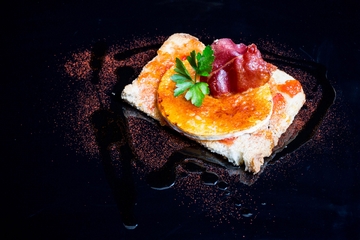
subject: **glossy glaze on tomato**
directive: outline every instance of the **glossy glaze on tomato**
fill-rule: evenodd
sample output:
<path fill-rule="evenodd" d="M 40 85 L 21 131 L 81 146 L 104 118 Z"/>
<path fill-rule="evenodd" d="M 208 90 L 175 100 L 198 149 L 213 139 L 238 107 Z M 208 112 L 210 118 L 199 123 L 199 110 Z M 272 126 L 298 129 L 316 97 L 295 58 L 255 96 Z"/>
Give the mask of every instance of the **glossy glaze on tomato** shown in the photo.
<path fill-rule="evenodd" d="M 164 75 L 159 85 L 157 101 L 158 101 L 158 107 L 162 114 L 169 124 L 192 137 L 199 139 L 222 139 L 232 137 L 245 131 L 253 131 L 263 123 L 267 123 L 270 117 L 272 110 L 272 97 L 269 85 L 267 84 L 257 88 L 252 88 L 245 92 L 233 94 L 219 98 L 215 98 L 211 96 L 206 96 L 200 108 L 193 105 L 185 99 L 184 95 L 174 96 L 175 83 L 169 78 L 175 73 L 173 69 L 169 69 Z M 184 65 L 189 66 L 185 61 Z"/>

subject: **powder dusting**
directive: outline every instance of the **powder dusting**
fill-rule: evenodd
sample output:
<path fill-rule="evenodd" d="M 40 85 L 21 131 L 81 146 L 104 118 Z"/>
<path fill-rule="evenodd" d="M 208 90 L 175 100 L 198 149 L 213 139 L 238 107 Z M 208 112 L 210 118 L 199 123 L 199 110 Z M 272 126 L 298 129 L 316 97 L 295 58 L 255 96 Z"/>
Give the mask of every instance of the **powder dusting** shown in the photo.
<path fill-rule="evenodd" d="M 133 80 L 118 74 L 119 69 L 128 67 L 132 69 L 132 77 L 135 78 L 140 72 L 143 66 L 155 56 L 157 50 L 145 47 L 162 43 L 166 37 L 159 37 L 154 39 L 140 38 L 110 46 L 106 50 L 106 54 L 101 58 L 102 62 L 101 68 L 96 76 L 100 81 L 94 85 L 94 70 L 90 64 L 93 56 L 91 48 L 74 52 L 64 59 L 64 63 L 61 67 L 64 79 L 68 82 L 63 97 L 64 108 L 59 109 L 59 127 L 66 130 L 65 138 L 68 146 L 78 153 L 95 159 L 99 158 L 99 147 L 94 132 L 94 128 L 91 118 L 95 112 L 102 110 L 117 111 L 112 108 L 112 96 L 118 93 L 117 86 L 124 86 Z M 205 212 L 208 217 L 218 224 L 231 222 L 232 219 L 246 219 L 250 225 L 261 210 L 261 201 L 250 194 L 249 188 L 260 178 L 271 179 L 273 172 L 266 172 L 266 163 L 259 174 L 253 175 L 240 170 L 229 169 L 212 164 L 201 162 L 208 173 L 213 173 L 219 177 L 218 183 L 211 185 L 204 184 L 201 179 L 201 172 L 188 172 L 181 163 L 176 163 L 175 167 L 177 176 L 174 187 L 177 191 L 176 200 L 180 205 L 195 206 Z M 124 124 L 129 141 L 129 145 L 136 158 L 132 166 L 141 179 L 148 174 L 161 168 L 168 160 L 173 153 L 189 146 L 200 147 L 195 143 L 160 125 L 133 109 L 122 110 L 126 120 Z M 317 108 L 322 95 L 322 89 L 311 74 L 285 65 L 281 69 L 290 73 L 303 84 L 304 90 L 309 98 L 290 129 L 295 133 L 302 129 Z M 270 41 L 259 40 L 259 46 L 271 52 L 275 52 L 279 55 L 290 57 L 299 57 L 294 50 Z M 316 131 L 313 140 L 306 144 L 307 150 L 315 151 L 320 148 L 318 144 L 325 146 L 326 139 L 333 134 L 328 128 L 323 127 Z M 286 166 L 282 163 L 293 164 L 302 160 L 298 155 L 303 154 L 301 150 L 294 153 L 286 155 L 274 166 L 269 166 L 276 169 L 277 174 L 286 174 Z M 121 161 L 121 155 L 118 150 L 120 146 L 117 142 L 110 146 L 111 157 L 114 164 Z M 338 118 L 332 113 L 325 118 L 325 123 L 328 124 Z M 134 50 L 132 54 L 124 58 L 119 58 L 119 54 L 129 51 Z M 219 182 L 228 184 L 227 188 L 221 190 Z M 134 51 L 142 47 L 144 51 Z"/>
<path fill-rule="evenodd" d="M 67 82 L 67 91 L 63 95 L 64 108 L 59 110 L 59 115 L 57 116 L 61 121 L 57 120 L 59 127 L 66 129 L 65 138 L 67 145 L 80 154 L 86 155 L 91 158 L 98 158 L 98 147 L 95 139 L 93 127 L 90 121 L 91 114 L 100 109 L 110 109 L 112 91 L 117 81 L 122 81 L 121 76 L 117 76 L 116 71 L 118 68 L 128 66 L 134 69 L 135 74 L 138 74 L 142 68 L 154 55 L 156 50 L 149 50 L 142 53 L 132 55 L 126 59 L 120 60 L 115 59 L 115 55 L 128 50 L 158 43 L 164 40 L 160 37 L 157 39 L 136 39 L 130 42 L 126 42 L 121 45 L 115 45 L 109 46 L 103 59 L 103 62 L 98 76 L 100 80 L 98 84 L 92 84 L 92 80 L 94 72 L 90 65 L 92 50 L 91 48 L 71 53 L 68 57 L 64 58 L 64 64 L 60 67 L 60 71 Z"/>

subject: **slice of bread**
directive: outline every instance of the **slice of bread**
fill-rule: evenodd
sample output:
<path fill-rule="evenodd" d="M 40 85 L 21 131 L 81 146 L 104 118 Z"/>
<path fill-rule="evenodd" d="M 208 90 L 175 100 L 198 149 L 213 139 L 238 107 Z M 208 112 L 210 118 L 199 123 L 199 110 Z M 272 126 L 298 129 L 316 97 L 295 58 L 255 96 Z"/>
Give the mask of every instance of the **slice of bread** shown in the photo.
<path fill-rule="evenodd" d="M 270 156 L 280 137 L 290 125 L 305 101 L 305 95 L 301 86 L 293 77 L 278 69 L 272 71 L 272 76 L 269 82 L 273 103 L 272 113 L 267 124 L 263 125 L 251 132 L 247 131 L 234 137 L 218 140 L 195 140 L 213 152 L 223 156 L 235 165 L 245 164 L 245 170 L 255 173 L 259 172 L 264 162 L 264 157 Z M 158 108 L 157 101 L 157 92 L 161 78 L 167 71 L 175 65 L 175 58 L 183 59 L 193 50 L 200 52 L 206 47 L 196 38 L 188 34 L 178 33 L 169 37 L 160 48 L 156 57 L 146 64 L 137 79 L 125 87 L 122 93 L 122 99 L 142 112 L 164 124 L 165 122 Z"/>

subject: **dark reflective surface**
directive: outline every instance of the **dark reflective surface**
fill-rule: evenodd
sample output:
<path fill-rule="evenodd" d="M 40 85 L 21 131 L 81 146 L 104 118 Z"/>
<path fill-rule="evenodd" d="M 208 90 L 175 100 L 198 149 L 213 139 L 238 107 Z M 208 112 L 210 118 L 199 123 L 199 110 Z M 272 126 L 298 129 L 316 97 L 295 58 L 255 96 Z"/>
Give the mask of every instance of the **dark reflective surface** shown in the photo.
<path fill-rule="evenodd" d="M 347 1 L 314 2 L 222 1 L 177 1 L 90 2 L 74 1 L 21 1 L 13 2 L 13 7 L 5 9 L 2 78 L 0 90 L 2 118 L 1 143 L 4 234 L 5 239 L 212 239 L 355 239 L 359 238 L 360 167 L 359 136 L 359 38 L 356 33 L 359 27 L 359 14 L 355 2 Z M 267 59 L 299 78 L 312 79 L 306 86 L 309 102 L 303 109 L 297 123 L 304 130 L 265 167 L 261 174 L 255 176 L 244 173 L 171 131 L 163 128 L 119 101 L 120 90 L 141 71 L 142 66 L 156 54 L 156 49 L 166 37 L 175 32 L 186 32 L 199 37 L 208 44 L 215 38 L 230 37 L 237 42 L 254 43 L 260 46 Z M 284 138 L 284 143 L 295 136 L 299 129 L 294 128 L 294 132 Z M 156 174 L 163 176 L 166 181 L 158 183 Z M 197 9 L 196 14 L 188 14 L 191 7 Z M 332 86 L 337 92 L 333 106 L 333 95 Z"/>

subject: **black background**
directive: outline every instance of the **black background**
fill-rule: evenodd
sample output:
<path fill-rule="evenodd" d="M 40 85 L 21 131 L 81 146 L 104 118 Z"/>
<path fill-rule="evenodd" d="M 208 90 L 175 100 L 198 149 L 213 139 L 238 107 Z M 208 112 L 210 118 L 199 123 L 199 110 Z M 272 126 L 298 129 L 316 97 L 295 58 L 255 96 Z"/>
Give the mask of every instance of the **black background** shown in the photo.
<path fill-rule="evenodd" d="M 239 1 L 231 0 L 215 1 L 165 0 L 143 1 L 40 1 L 16 1 L 2 9 L 2 61 L 0 97 L 1 111 L 1 143 L 2 197 L 5 201 L 2 205 L 1 215 L 6 224 L 2 225 L 1 235 L 5 234 L 5 239 L 196 239 L 242 238 L 259 239 L 360 239 L 359 140 L 360 64 L 359 17 L 360 13 L 356 1 Z M 57 109 L 50 108 L 60 96 L 58 89 L 66 84 L 54 81 L 59 73 L 56 67 L 63 56 L 82 48 L 89 48 L 98 40 L 105 39 L 110 44 L 138 37 L 168 36 L 176 32 L 185 32 L 194 35 L 208 35 L 216 38 L 227 37 L 271 40 L 300 52 L 305 59 L 324 64 L 328 70 L 327 76 L 337 93 L 335 102 L 318 131 L 326 133 L 317 154 L 306 155 L 306 145 L 304 151 L 304 161 L 296 166 L 289 166 L 289 174 L 280 174 L 271 185 L 260 178 L 256 185 L 257 191 L 276 207 L 269 207 L 264 211 L 277 218 L 260 217 L 249 222 L 217 226 L 196 207 L 185 207 L 173 200 L 175 194 L 171 189 L 167 191 L 153 191 L 142 182 L 136 213 L 140 225 L 134 231 L 123 228 L 119 213 L 100 161 L 89 160 L 66 145 L 63 138 L 55 128 L 53 119 Z"/>

